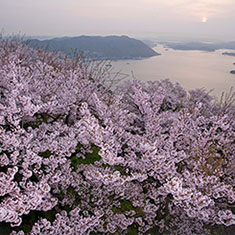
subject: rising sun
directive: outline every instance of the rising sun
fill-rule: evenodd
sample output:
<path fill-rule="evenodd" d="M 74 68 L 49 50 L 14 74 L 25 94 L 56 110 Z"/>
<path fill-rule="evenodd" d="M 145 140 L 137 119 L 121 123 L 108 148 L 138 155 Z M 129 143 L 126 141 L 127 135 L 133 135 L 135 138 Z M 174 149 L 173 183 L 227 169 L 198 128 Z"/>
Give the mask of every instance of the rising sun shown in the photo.
<path fill-rule="evenodd" d="M 201 18 L 201 22 L 204 23 L 206 23 L 208 20 L 209 19 L 205 16 Z"/>

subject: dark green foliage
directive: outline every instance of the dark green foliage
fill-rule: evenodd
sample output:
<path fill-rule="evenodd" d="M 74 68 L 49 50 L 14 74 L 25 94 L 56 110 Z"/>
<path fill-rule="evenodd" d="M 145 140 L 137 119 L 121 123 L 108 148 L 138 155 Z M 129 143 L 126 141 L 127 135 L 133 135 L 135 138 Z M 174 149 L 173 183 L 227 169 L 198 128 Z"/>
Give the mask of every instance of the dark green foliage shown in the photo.
<path fill-rule="evenodd" d="M 67 192 L 68 196 L 70 193 L 70 195 L 75 197 L 75 205 L 79 205 L 81 201 L 81 198 L 78 194 L 74 189 L 74 188 L 70 186 L 69 188 L 68 186 Z M 71 211 L 71 208 L 70 209 Z"/>
<path fill-rule="evenodd" d="M 126 211 L 134 210 L 136 212 L 135 217 L 137 217 L 144 216 L 145 214 L 142 209 L 143 208 L 138 207 L 134 207 L 129 200 L 120 200 L 120 206 L 121 206 L 120 208 L 114 207 L 112 207 L 112 211 L 115 213 L 116 213 L 120 214 L 125 212 Z"/>
<path fill-rule="evenodd" d="M 227 227 L 226 227 L 222 225 L 212 225 L 214 226 L 209 225 L 205 225 L 204 227 L 210 230 L 211 235 L 233 235 L 235 230 L 235 226 L 234 225 Z"/>
<path fill-rule="evenodd" d="M 134 208 L 129 200 L 122 200 L 120 201 L 121 207 L 121 212 L 128 211 L 134 209 Z"/>
<path fill-rule="evenodd" d="M 129 175 L 126 173 L 126 168 L 120 165 L 114 165 L 114 167 L 113 167 L 115 171 L 119 171 L 121 174 L 122 175 L 127 175 L 125 176 Z"/>
<path fill-rule="evenodd" d="M 43 122 L 48 123 L 49 118 L 50 120 L 50 115 L 46 113 L 42 113 L 40 114 L 42 121 Z"/>
<path fill-rule="evenodd" d="M 33 173 L 31 177 L 29 179 L 33 182 L 39 182 L 39 180 L 37 176 Z"/>
<path fill-rule="evenodd" d="M 47 123 L 55 121 L 61 116 L 59 115 L 58 115 L 55 117 L 53 117 L 46 113 L 39 113 L 41 114 L 36 113 L 34 117 L 37 119 L 33 121 L 25 122 L 21 121 L 20 123 L 20 127 L 21 126 L 26 130 L 29 128 L 27 127 L 32 127 L 32 129 L 38 128 L 42 123 Z"/>
<path fill-rule="evenodd" d="M 37 121 L 33 121 L 25 123 L 24 123 L 21 121 L 20 125 L 26 130 L 29 128 L 27 127 L 32 127 L 32 129 L 38 128 L 42 123 L 42 121 L 40 120 L 35 120 Z"/>
<path fill-rule="evenodd" d="M 156 227 L 154 227 L 152 228 L 145 233 L 147 235 L 159 235 L 157 234 L 161 235 L 160 234 L 164 235 L 168 235 L 170 233 L 162 232 L 164 233 L 159 233 L 159 229 Z"/>
<path fill-rule="evenodd" d="M 80 142 L 78 142 L 76 148 L 76 152 L 79 152 L 80 150 L 83 146 Z"/>
<path fill-rule="evenodd" d="M 116 207 L 112 207 L 112 211 L 115 213 L 121 214 L 122 213 L 126 211 L 133 210 L 134 208 L 129 200 L 120 200 L 120 206 L 122 207 L 118 208 Z"/>
<path fill-rule="evenodd" d="M 4 167 L 0 167 L 0 172 L 7 173 L 8 167 L 9 166 L 2 166 Z M 1 154 L 0 156 L 1 158 Z"/>
<path fill-rule="evenodd" d="M 1 222 L 0 223 L 0 234 L 3 235 L 9 235 L 11 233 L 12 229 L 9 223 Z"/>
<path fill-rule="evenodd" d="M 46 152 L 42 152 L 38 153 L 38 155 L 44 158 L 49 158 L 51 154 L 52 153 L 48 150 L 44 151 Z"/>
<path fill-rule="evenodd" d="M 15 231 L 19 231 L 22 230 L 26 233 L 29 233 L 31 230 L 33 225 L 41 218 L 45 218 L 51 222 L 53 222 L 55 219 L 55 215 L 58 213 L 54 207 L 52 210 L 44 212 L 45 211 L 30 211 L 30 213 L 22 216 L 22 222 L 20 226 L 16 228 L 14 228 Z"/>
<path fill-rule="evenodd" d="M 71 159 L 71 166 L 75 169 L 77 169 L 77 167 L 80 162 L 79 163 L 79 158 L 75 157 L 77 156 L 72 156 Z"/>
<path fill-rule="evenodd" d="M 90 235 L 103 235 L 103 233 L 99 232 L 91 232 Z"/>
<path fill-rule="evenodd" d="M 100 148 L 94 145 L 91 146 L 92 153 L 85 153 L 85 159 L 81 158 L 78 158 L 76 155 L 80 150 L 82 146 L 79 142 L 76 149 L 76 152 L 72 155 L 71 160 L 71 165 L 75 170 L 79 164 L 94 164 L 95 161 L 100 161 L 101 159 L 101 158 L 98 153 L 100 149 Z"/>
<path fill-rule="evenodd" d="M 22 180 L 23 176 L 18 172 L 17 172 L 14 177 L 14 180 L 18 182 L 20 182 Z"/>
<path fill-rule="evenodd" d="M 139 224 L 135 223 L 130 226 L 128 226 L 127 231 L 127 235 L 138 235 L 138 225 Z"/>

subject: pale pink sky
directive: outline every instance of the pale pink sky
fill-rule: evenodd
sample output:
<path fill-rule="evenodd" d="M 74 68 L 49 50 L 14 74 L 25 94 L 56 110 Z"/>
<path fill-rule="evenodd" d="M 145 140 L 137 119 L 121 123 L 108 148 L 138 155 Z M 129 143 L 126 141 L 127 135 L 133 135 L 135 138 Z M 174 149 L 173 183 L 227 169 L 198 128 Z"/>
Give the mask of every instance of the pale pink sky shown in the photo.
<path fill-rule="evenodd" d="M 0 30 L 3 29 L 7 33 L 20 33 L 28 35 L 74 36 L 84 34 L 94 35 L 101 34 L 141 34 L 143 35 L 148 32 L 157 33 L 166 33 L 204 35 L 235 38 L 235 0 L 137 0 L 0 0 Z"/>

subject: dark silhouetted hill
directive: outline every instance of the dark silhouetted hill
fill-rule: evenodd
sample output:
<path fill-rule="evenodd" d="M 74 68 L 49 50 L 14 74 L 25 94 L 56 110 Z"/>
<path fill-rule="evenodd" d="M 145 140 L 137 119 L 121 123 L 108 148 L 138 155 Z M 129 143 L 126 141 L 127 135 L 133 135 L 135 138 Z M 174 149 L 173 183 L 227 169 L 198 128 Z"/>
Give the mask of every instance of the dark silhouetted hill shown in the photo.
<path fill-rule="evenodd" d="M 77 50 L 78 53 L 82 52 L 98 59 L 110 59 L 114 60 L 121 59 L 131 59 L 144 58 L 159 55 L 158 53 L 153 50 L 141 41 L 125 36 L 109 36 L 105 37 L 97 36 L 81 36 L 77 37 L 69 37 L 55 38 L 48 40 L 36 40 L 38 39 L 27 40 L 26 42 L 30 47 L 37 48 L 42 48 L 47 49 L 51 51 L 61 51 L 68 55 L 73 55 L 73 51 Z"/>

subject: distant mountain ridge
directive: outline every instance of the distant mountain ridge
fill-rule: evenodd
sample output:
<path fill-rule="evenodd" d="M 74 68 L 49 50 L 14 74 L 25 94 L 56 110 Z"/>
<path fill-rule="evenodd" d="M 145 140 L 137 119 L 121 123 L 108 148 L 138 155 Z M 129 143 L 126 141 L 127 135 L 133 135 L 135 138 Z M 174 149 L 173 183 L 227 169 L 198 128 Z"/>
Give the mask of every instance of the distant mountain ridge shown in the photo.
<path fill-rule="evenodd" d="M 163 44 L 170 48 L 177 50 L 194 50 L 209 51 L 213 51 L 221 49 L 228 49 L 235 50 L 235 41 L 230 41 L 232 42 L 214 43 L 194 42 L 179 43 L 169 42 L 165 42 L 161 43 Z"/>
<path fill-rule="evenodd" d="M 109 59 L 113 60 L 124 59 L 130 59 L 145 58 L 153 56 L 160 55 L 141 41 L 136 39 L 130 38 L 126 36 L 108 36 L 104 37 L 98 36 L 79 36 L 77 37 L 67 37 L 55 38 L 47 40 L 30 39 L 26 41 L 29 46 L 35 48 L 42 48 L 47 49 L 51 51 L 61 51 L 66 54 L 72 56 L 73 54 L 73 50 L 77 50 L 79 52 L 83 52 L 97 59 Z"/>
<path fill-rule="evenodd" d="M 231 52 L 223 52 L 222 55 L 235 56 L 235 53 Z"/>

